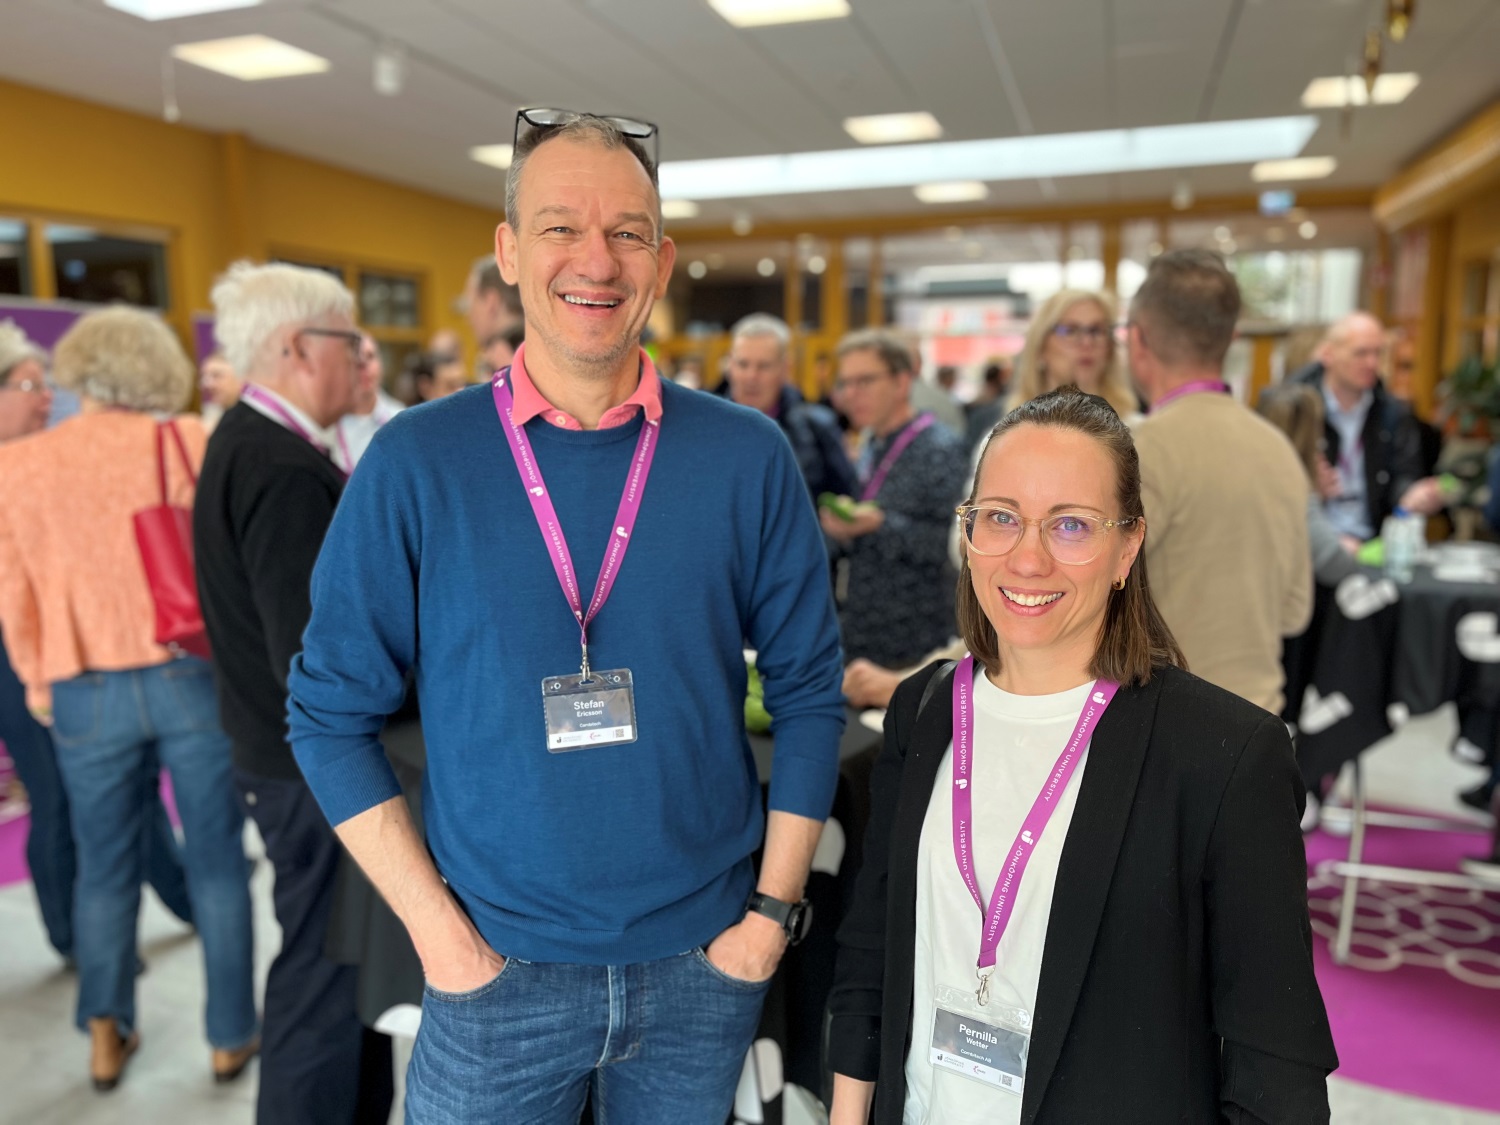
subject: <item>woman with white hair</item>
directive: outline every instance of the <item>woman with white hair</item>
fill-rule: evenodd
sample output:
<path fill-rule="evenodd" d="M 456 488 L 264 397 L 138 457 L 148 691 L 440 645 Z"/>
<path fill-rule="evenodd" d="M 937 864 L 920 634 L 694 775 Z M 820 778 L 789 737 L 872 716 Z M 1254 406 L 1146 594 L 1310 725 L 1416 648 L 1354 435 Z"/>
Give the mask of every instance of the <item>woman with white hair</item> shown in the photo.
<path fill-rule="evenodd" d="M 1051 390 L 1070 385 L 1104 398 L 1127 424 L 1140 416 L 1140 403 L 1121 362 L 1115 339 L 1116 306 L 1113 296 L 1105 292 L 1079 289 L 1062 289 L 1046 300 L 1036 311 L 1015 366 L 1006 412 Z"/>
<path fill-rule="evenodd" d="M 47 432 L 0 448 L 0 471 L 8 486 L 0 503 L 0 620 L 32 713 L 52 724 L 61 775 L 70 802 L 79 866 L 75 898 L 75 949 L 79 978 L 77 1023 L 92 1036 L 91 1076 L 98 1091 L 113 1090 L 141 1040 L 135 1013 L 136 933 L 142 871 L 142 795 L 157 756 L 171 775 L 183 826 L 189 898 L 203 945 L 206 974 L 206 1026 L 216 1080 L 236 1077 L 256 1051 L 257 1023 L 253 997 L 251 916 L 241 814 L 230 779 L 228 742 L 219 724 L 209 663 L 157 643 L 156 606 L 135 535 L 134 514 L 163 503 L 189 505 L 206 438 L 196 417 L 171 418 L 180 442 L 165 434 L 169 456 L 159 459 L 159 419 L 183 408 L 190 396 L 193 371 L 172 332 L 153 314 L 116 306 L 84 316 L 59 342 L 54 355 L 54 379 L 80 396 L 82 412 Z"/>

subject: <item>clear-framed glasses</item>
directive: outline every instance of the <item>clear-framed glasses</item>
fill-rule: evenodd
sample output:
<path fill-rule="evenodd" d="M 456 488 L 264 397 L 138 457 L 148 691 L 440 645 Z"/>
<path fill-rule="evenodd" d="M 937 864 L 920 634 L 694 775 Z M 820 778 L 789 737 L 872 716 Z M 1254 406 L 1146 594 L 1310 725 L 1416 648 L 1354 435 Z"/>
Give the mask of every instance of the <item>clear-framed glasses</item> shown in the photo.
<path fill-rule="evenodd" d="M 0 391 L 11 391 L 29 393 L 45 393 L 55 391 L 55 386 L 50 381 L 43 379 L 32 379 L 28 378 L 10 382 L 0 383 Z"/>
<path fill-rule="evenodd" d="M 534 107 L 520 109 L 517 114 L 513 142 L 515 150 L 519 152 L 523 123 L 533 130 L 547 130 L 561 127 L 580 120 L 591 118 L 604 121 L 626 136 L 639 141 L 650 140 L 652 168 L 659 167 L 659 130 L 656 124 L 624 116 L 606 115 L 555 108 Z"/>
<path fill-rule="evenodd" d="M 868 374 L 837 378 L 833 384 L 834 391 L 842 393 L 865 390 L 889 378 L 894 378 L 893 373 L 887 372 L 878 374 Z"/>
<path fill-rule="evenodd" d="M 1007 555 L 1021 543 L 1027 525 L 1037 525 L 1044 549 L 1056 562 L 1068 565 L 1085 565 L 1098 557 L 1111 530 L 1135 525 L 1140 517 L 1117 520 L 1080 513 L 1061 513 L 1041 518 L 1026 518 L 1008 507 L 964 504 L 955 509 L 969 549 L 979 555 L 994 557 Z"/>
<path fill-rule="evenodd" d="M 363 362 L 362 356 L 363 336 L 359 331 L 319 328 L 302 328 L 298 335 L 312 335 L 343 340 L 354 362 Z"/>
<path fill-rule="evenodd" d="M 1060 321 L 1052 330 L 1052 334 L 1065 342 L 1074 344 L 1106 342 L 1112 339 L 1112 330 L 1110 326 L 1101 324 L 1082 325 Z"/>

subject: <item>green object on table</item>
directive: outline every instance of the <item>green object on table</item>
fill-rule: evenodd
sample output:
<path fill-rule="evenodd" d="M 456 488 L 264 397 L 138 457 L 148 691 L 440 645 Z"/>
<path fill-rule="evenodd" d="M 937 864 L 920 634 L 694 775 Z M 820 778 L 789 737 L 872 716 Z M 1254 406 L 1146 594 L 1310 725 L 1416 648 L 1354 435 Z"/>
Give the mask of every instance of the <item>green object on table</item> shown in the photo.
<path fill-rule="evenodd" d="M 1356 561 L 1363 565 L 1377 567 L 1384 567 L 1385 555 L 1383 540 L 1377 537 L 1363 543 L 1355 554 Z"/>
<path fill-rule="evenodd" d="M 1443 473 L 1437 477 L 1438 488 L 1446 498 L 1452 498 L 1457 496 L 1462 492 L 1463 484 L 1453 473 Z"/>
<path fill-rule="evenodd" d="M 747 731 L 754 734 L 762 734 L 768 732 L 771 726 L 771 717 L 764 706 L 762 681 L 754 664 L 750 662 L 747 666 L 748 677 L 747 694 L 744 706 L 745 726 Z"/>

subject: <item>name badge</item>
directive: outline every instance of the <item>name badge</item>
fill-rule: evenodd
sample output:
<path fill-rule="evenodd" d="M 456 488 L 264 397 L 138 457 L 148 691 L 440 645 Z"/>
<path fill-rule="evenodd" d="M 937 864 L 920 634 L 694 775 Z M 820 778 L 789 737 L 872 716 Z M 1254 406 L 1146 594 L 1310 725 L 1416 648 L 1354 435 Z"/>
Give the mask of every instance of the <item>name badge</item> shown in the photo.
<path fill-rule="evenodd" d="M 637 738 L 632 676 L 628 669 L 590 671 L 587 681 L 579 674 L 549 677 L 542 681 L 547 750 L 552 753 L 635 742 Z"/>
<path fill-rule="evenodd" d="M 987 1009 L 982 1017 L 971 1011 L 973 993 L 940 988 L 935 1012 L 930 1060 L 936 1068 L 949 1070 L 986 1085 L 1018 1095 L 1023 1092 L 1026 1062 L 1029 1051 L 1029 1014 L 1020 1009 Z"/>

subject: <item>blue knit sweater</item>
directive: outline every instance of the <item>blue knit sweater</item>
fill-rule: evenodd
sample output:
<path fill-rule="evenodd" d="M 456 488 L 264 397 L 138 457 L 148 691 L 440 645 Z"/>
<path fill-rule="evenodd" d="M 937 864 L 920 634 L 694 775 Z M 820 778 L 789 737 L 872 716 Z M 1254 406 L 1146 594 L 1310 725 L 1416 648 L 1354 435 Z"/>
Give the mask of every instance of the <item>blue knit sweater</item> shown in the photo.
<path fill-rule="evenodd" d="M 577 673 L 580 639 L 506 443 L 488 385 L 401 414 L 380 431 L 346 490 L 319 558 L 312 585 L 313 614 L 289 681 L 290 736 L 298 764 L 331 823 L 337 824 L 401 792 L 377 740 L 383 718 L 402 702 L 404 675 L 413 669 L 428 751 L 423 803 L 428 842 L 438 868 L 493 949 L 526 960 L 620 964 L 665 957 L 704 943 L 739 918 L 753 881 L 749 857 L 763 837 L 762 799 L 744 730 L 745 644 L 756 649 L 776 741 L 769 807 L 822 820 L 832 804 L 843 715 L 838 633 L 821 536 L 792 451 L 775 423 L 748 409 L 666 383 L 659 444 L 634 533 L 611 597 L 589 629 L 590 659 L 596 669 L 629 668 L 635 677 L 637 742 L 551 754 L 545 746 L 541 684 L 544 676 Z M 586 603 L 593 590 L 640 427 L 641 418 L 605 431 L 565 431 L 535 419 L 526 427 L 566 535 Z"/>

